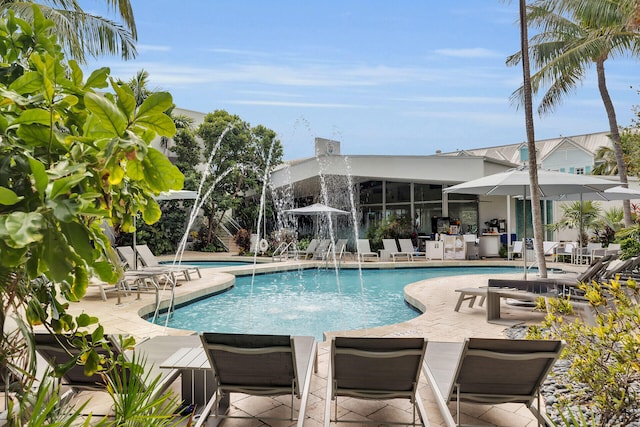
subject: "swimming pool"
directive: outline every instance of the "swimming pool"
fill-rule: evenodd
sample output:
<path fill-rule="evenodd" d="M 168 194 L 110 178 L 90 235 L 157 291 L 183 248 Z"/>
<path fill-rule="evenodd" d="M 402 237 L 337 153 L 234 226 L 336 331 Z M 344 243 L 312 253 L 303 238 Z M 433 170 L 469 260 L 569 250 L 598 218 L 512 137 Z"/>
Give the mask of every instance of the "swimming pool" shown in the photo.
<path fill-rule="evenodd" d="M 247 266 L 251 266 L 255 263 L 252 261 L 192 261 L 185 262 L 185 264 L 193 265 L 197 266 L 201 268 L 211 268 L 224 267 Z M 161 264 L 166 264 L 170 265 L 174 263 L 171 261 L 166 261 Z"/>
<path fill-rule="evenodd" d="M 514 273 L 522 270 L 512 267 L 434 267 L 420 268 L 362 270 L 362 280 L 359 270 L 321 270 L 313 269 L 256 275 L 253 284 L 251 276 L 237 277 L 235 286 L 226 292 L 177 308 L 168 321 L 168 327 L 204 332 L 253 333 L 299 335 L 311 335 L 322 341 L 324 332 L 329 331 L 361 329 L 399 323 L 416 317 L 420 314 L 405 302 L 403 289 L 408 284 L 421 280 L 449 275 Z M 156 322 L 164 325 L 167 317 L 162 314 Z"/>

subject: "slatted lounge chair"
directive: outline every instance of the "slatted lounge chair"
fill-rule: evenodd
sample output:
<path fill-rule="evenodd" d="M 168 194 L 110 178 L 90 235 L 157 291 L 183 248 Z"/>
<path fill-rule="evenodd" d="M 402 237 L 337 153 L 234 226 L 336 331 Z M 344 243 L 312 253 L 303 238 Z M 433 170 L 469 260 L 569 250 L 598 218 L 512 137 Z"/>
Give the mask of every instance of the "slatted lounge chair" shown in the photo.
<path fill-rule="evenodd" d="M 322 239 L 317 246 L 314 252 L 313 251 L 312 259 L 317 260 L 326 260 L 330 250 L 331 240 L 329 239 Z"/>
<path fill-rule="evenodd" d="M 413 248 L 410 252 L 399 251 L 395 239 L 382 239 L 384 250 L 388 252 L 394 262 L 396 261 L 396 257 L 404 257 L 408 260 L 412 260 L 413 254 Z"/>
<path fill-rule="evenodd" d="M 146 244 L 144 245 L 136 245 L 136 251 L 145 268 L 166 268 L 183 275 L 187 280 L 191 280 L 191 273 L 196 273 L 200 279 L 202 276 L 199 267 L 195 265 L 183 264 L 181 263 L 173 265 L 161 264 L 157 258 Z"/>
<path fill-rule="evenodd" d="M 426 261 L 426 252 L 420 252 L 415 249 L 411 240 L 412 239 L 398 239 L 399 246 L 401 252 L 413 254 L 411 258 L 413 260 L 416 258 L 423 257 Z"/>
<path fill-rule="evenodd" d="M 371 260 L 379 260 L 379 255 L 375 252 L 371 251 L 369 239 L 358 239 L 357 244 L 357 252 L 358 260 L 363 261 L 368 259 Z"/>
<path fill-rule="evenodd" d="M 311 377 L 316 355 L 316 343 L 314 337 L 293 337 L 282 335 L 268 335 L 201 333 L 201 340 L 211 367 L 216 376 L 216 391 L 205 407 L 196 427 L 206 425 L 208 416 L 213 409 L 215 418 L 255 418 L 253 417 L 231 416 L 220 412 L 220 404 L 227 393 L 239 393 L 264 396 L 291 395 L 291 416 L 286 420 L 296 420 L 294 408 L 294 397 L 300 400 L 296 426 L 301 427 L 304 422 Z M 269 418 L 260 416 L 260 420 Z"/>
<path fill-rule="evenodd" d="M 492 339 L 469 338 L 464 343 L 436 342 L 430 341 L 425 357 L 424 371 L 446 425 L 450 427 L 460 424 L 462 402 L 484 404 L 521 403 L 525 405 L 541 424 L 549 426 L 553 425 L 547 416 L 540 410 L 542 403 L 540 387 L 559 356 L 564 344 L 560 341 Z M 452 417 L 448 402 L 455 402 L 456 420 Z"/>
<path fill-rule="evenodd" d="M 145 267 L 140 261 L 135 263 L 136 255 L 132 247 L 128 246 L 118 246 L 116 251 L 124 263 L 126 268 L 125 273 L 129 274 L 132 276 L 147 276 L 155 279 L 159 283 L 169 279 L 173 283 L 177 282 L 176 274 L 180 274 L 187 280 L 187 275 L 181 271 L 173 270 L 170 268 L 162 266 L 156 267 Z"/>
<path fill-rule="evenodd" d="M 416 425 L 416 408 L 423 425 L 430 425 L 418 391 L 420 372 L 427 346 L 427 340 L 423 338 L 414 338 L 394 337 L 390 338 L 364 337 L 334 337 L 331 343 L 331 354 L 329 363 L 324 426 L 328 426 L 333 422 L 354 422 L 347 419 L 338 419 L 338 398 L 343 396 L 353 398 L 374 400 L 409 399 L 413 406 L 413 425 Z M 405 420 L 384 421 L 384 424 L 410 424 Z M 335 407 L 333 418 L 331 412 L 332 401 Z M 375 420 L 374 423 L 381 424 L 382 420 Z"/>
<path fill-rule="evenodd" d="M 319 239 L 312 239 L 309 243 L 306 249 L 293 251 L 292 255 L 302 259 L 306 259 L 312 257 L 319 243 Z"/>
<path fill-rule="evenodd" d="M 70 388 L 74 394 L 85 390 L 94 391 L 106 391 L 107 384 L 105 379 L 102 375 L 97 373 L 90 376 L 85 375 L 84 366 L 72 363 L 80 357 L 80 352 L 69 340 L 66 336 L 46 333 L 35 333 L 34 337 L 35 347 L 39 355 L 52 367 L 59 365 L 73 364 L 71 368 L 65 372 L 61 379 L 61 384 Z M 174 382 L 178 375 L 178 370 L 162 370 L 153 371 L 148 375 L 144 374 L 140 376 L 139 381 L 147 386 L 159 376 L 160 378 L 155 385 L 154 394 L 157 395 L 163 392 Z M 100 356 L 109 357 L 109 352 L 117 357 L 123 354 L 115 336 L 107 336 L 109 349 L 97 346 L 96 350 Z"/>

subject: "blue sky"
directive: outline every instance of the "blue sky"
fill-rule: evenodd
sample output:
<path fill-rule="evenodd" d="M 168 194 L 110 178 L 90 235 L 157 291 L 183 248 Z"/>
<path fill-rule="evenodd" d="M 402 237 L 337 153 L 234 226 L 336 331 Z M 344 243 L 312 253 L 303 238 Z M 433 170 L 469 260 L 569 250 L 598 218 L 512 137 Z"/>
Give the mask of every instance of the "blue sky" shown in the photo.
<path fill-rule="evenodd" d="M 109 56 L 88 63 L 87 70 L 107 65 L 114 76 L 128 80 L 143 68 L 150 73 L 150 89 L 170 91 L 178 107 L 207 113 L 223 109 L 254 125 L 261 124 L 276 131 L 285 149 L 285 160 L 313 156 L 313 138 L 318 137 L 340 140 L 342 154 L 389 154 L 428 155 L 436 152 L 516 143 L 526 140 L 523 111 L 510 103 L 509 96 L 521 84 L 522 68 L 505 66 L 505 57 L 519 50 L 517 1 L 482 0 L 436 1 L 412 0 L 395 1 L 367 0 L 292 1 L 277 0 L 200 1 L 132 0 L 138 31 L 138 57 L 126 62 Z M 594 68 L 583 83 L 553 114 L 535 118 L 536 139 L 608 131 L 608 122 L 597 87 Z M 636 60 L 623 58 L 607 62 L 608 86 L 616 107 L 620 126 L 630 125 L 634 106 L 639 103 Z M 98 2 L 83 0 L 85 10 L 103 14 Z"/>

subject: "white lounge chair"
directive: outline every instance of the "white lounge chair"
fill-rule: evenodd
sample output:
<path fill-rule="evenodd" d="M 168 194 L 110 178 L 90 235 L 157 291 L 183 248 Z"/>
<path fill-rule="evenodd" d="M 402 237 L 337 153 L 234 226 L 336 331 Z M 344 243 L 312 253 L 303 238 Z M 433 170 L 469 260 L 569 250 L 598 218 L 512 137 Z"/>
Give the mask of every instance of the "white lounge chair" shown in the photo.
<path fill-rule="evenodd" d="M 400 247 L 400 251 L 404 253 L 411 253 L 412 255 L 411 260 L 422 257 L 426 260 L 426 252 L 421 252 L 414 248 L 413 244 L 411 239 L 397 239 Z"/>
<path fill-rule="evenodd" d="M 405 257 L 409 260 L 412 260 L 413 254 L 413 248 L 410 252 L 399 251 L 395 239 L 382 239 L 384 250 L 388 252 L 394 262 L 396 261 L 396 257 Z"/>
<path fill-rule="evenodd" d="M 369 239 L 358 239 L 357 244 L 357 255 L 359 261 L 370 260 L 379 260 L 379 255 L 375 252 L 371 251 Z"/>

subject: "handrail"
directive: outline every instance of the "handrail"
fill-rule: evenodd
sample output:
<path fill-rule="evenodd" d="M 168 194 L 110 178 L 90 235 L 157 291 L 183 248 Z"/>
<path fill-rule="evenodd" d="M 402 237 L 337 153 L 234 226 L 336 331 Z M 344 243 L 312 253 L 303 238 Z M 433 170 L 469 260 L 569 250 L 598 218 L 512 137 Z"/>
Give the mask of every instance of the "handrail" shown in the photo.
<path fill-rule="evenodd" d="M 284 256 L 286 260 L 289 248 L 294 242 L 281 242 L 276 248 L 273 252 L 272 256 L 272 260 L 275 261 L 276 257 L 280 257 L 279 260 L 282 260 L 283 255 Z"/>

